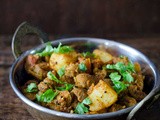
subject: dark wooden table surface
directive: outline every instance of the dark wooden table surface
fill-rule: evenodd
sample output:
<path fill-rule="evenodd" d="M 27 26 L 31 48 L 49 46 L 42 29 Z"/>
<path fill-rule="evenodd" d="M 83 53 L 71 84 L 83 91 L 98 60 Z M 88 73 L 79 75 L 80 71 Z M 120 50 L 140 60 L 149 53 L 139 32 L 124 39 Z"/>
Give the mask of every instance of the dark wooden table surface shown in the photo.
<path fill-rule="evenodd" d="M 22 102 L 16 95 L 13 91 L 10 85 L 8 76 L 9 76 L 10 67 L 14 61 L 14 59 L 12 55 L 11 47 L 11 40 L 12 36 L 6 35 L 0 35 L 0 120 L 34 120 L 32 117 L 27 111 L 22 104 Z M 109 37 L 111 39 L 115 39 L 113 40 L 118 41 L 131 46 L 137 49 L 143 53 L 150 59 L 151 59 L 158 69 L 160 70 L 160 35 L 156 36 L 126 37 Z M 144 109 L 139 112 L 136 117 L 136 120 L 160 120 L 160 98 L 152 107 L 148 109 Z M 24 41 L 23 47 L 24 49 L 28 49 L 35 45 L 36 45 L 37 41 L 32 39 L 38 39 L 33 37 L 31 39 L 25 38 L 25 43 Z M 50 38 L 52 39 L 55 37 L 51 36 Z M 107 37 L 103 37 L 106 38 L 108 38 Z"/>

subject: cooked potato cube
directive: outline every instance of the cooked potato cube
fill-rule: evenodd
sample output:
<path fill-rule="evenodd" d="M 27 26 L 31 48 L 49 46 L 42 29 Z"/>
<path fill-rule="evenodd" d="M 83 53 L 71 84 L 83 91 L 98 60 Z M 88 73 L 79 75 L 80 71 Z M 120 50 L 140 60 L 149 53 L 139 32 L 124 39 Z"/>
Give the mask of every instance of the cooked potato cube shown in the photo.
<path fill-rule="evenodd" d="M 101 80 L 100 80 L 97 85 L 95 85 L 92 91 L 89 95 L 89 97 L 92 102 L 93 103 L 89 105 L 90 107 L 90 111 L 95 111 L 93 112 L 101 110 L 110 106 L 117 101 L 118 97 L 117 93 L 112 89 L 112 87 L 105 82 Z"/>
<path fill-rule="evenodd" d="M 56 53 L 52 53 L 51 57 L 50 58 L 50 62 L 49 60 L 50 66 L 51 68 L 57 71 L 58 70 L 62 68 L 64 66 L 66 66 L 70 64 L 71 63 L 76 61 L 77 55 L 75 52 L 71 52 L 71 53 L 64 54 Z"/>
<path fill-rule="evenodd" d="M 112 60 L 113 58 L 113 56 L 105 51 L 103 51 L 101 50 L 97 49 L 93 51 L 94 55 L 100 59 L 103 63 L 106 63 Z"/>

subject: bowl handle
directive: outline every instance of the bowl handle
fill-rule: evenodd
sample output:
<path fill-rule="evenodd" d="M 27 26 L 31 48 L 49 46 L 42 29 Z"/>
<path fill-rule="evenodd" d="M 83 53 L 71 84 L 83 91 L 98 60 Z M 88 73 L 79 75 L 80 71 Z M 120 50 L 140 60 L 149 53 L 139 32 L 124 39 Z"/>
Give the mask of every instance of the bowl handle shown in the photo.
<path fill-rule="evenodd" d="M 20 24 L 16 30 L 13 36 L 12 41 L 12 52 L 15 59 L 17 59 L 23 52 L 21 50 L 21 42 L 23 37 L 28 34 L 33 34 L 37 35 L 40 39 L 41 43 L 45 43 L 49 41 L 48 36 L 46 34 L 36 27 L 33 26 L 26 22 L 24 22 Z"/>
<path fill-rule="evenodd" d="M 160 75 L 158 71 L 157 72 L 156 70 L 157 74 L 158 83 L 157 83 L 155 88 L 142 100 L 134 107 L 128 115 L 126 119 L 127 120 L 131 120 L 135 118 L 133 117 L 137 114 L 136 113 L 140 111 L 140 109 L 143 109 L 145 107 L 147 109 L 151 108 L 154 103 L 158 100 L 159 100 L 160 96 Z"/>

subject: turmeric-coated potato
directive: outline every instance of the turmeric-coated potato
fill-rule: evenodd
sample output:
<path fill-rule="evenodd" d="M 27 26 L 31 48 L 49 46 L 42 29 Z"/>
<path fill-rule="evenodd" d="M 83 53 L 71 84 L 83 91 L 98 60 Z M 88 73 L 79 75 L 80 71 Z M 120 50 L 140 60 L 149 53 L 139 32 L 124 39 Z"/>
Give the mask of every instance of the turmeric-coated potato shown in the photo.
<path fill-rule="evenodd" d="M 110 62 L 113 58 L 113 56 L 107 52 L 102 50 L 96 49 L 93 51 L 93 54 L 97 57 L 104 63 Z"/>
<path fill-rule="evenodd" d="M 75 62 L 77 60 L 77 56 L 76 52 L 72 52 L 64 54 L 58 53 L 52 53 L 52 54 L 50 58 L 49 63 L 51 68 L 57 71 L 63 67 L 64 66 L 66 66 L 70 64 L 71 63 Z"/>
<path fill-rule="evenodd" d="M 118 97 L 117 93 L 112 89 L 112 87 L 105 82 L 101 80 L 100 80 L 97 85 L 95 85 L 92 91 L 89 95 L 88 97 L 89 97 L 92 103 L 93 104 L 88 105 L 90 106 L 90 111 L 95 111 L 93 112 L 101 110 L 110 106 L 117 101 Z"/>

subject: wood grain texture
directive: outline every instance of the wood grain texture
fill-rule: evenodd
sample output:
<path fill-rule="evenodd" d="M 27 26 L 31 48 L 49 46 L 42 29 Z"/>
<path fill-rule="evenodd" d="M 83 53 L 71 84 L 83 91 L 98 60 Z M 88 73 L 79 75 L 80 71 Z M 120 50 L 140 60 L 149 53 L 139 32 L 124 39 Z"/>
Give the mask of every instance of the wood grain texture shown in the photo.
<path fill-rule="evenodd" d="M 104 34 L 123 33 L 138 33 L 136 34 L 160 33 L 160 13 L 159 15 L 160 7 L 160 1 L 158 0 L 100 0 L 0 0 L 0 17 L 1 15 L 0 24 L 0 34 L 11 34 L 20 23 L 24 21 L 28 21 L 34 23 L 32 24 L 38 25 L 42 28 L 48 33 L 57 34 L 99 34 L 106 35 Z"/>
<path fill-rule="evenodd" d="M 8 77 L 10 68 L 14 60 L 13 56 L 12 56 L 10 44 L 11 44 L 11 36 L 7 36 L 1 35 L 0 38 L 0 120 L 34 120 L 31 115 L 30 115 L 22 104 L 22 101 L 16 96 L 11 87 L 9 83 L 9 79 Z M 144 37 L 133 38 L 125 37 L 127 38 L 115 37 L 113 36 L 109 38 L 114 40 L 131 46 L 141 51 L 142 52 L 153 61 L 157 68 L 160 70 L 160 63 L 159 65 L 160 57 L 160 36 Z M 155 102 L 153 106 L 149 109 L 144 109 L 136 115 L 136 120 L 159 120 L 160 102 L 160 98 L 159 101 Z M 25 49 L 28 49 L 37 44 L 37 41 L 35 37 L 26 37 L 27 41 L 24 42 Z M 56 39 L 56 37 L 54 36 L 50 36 L 50 39 Z M 98 36 L 91 35 L 87 35 L 90 37 L 96 37 Z M 103 37 L 106 38 L 108 37 Z"/>

